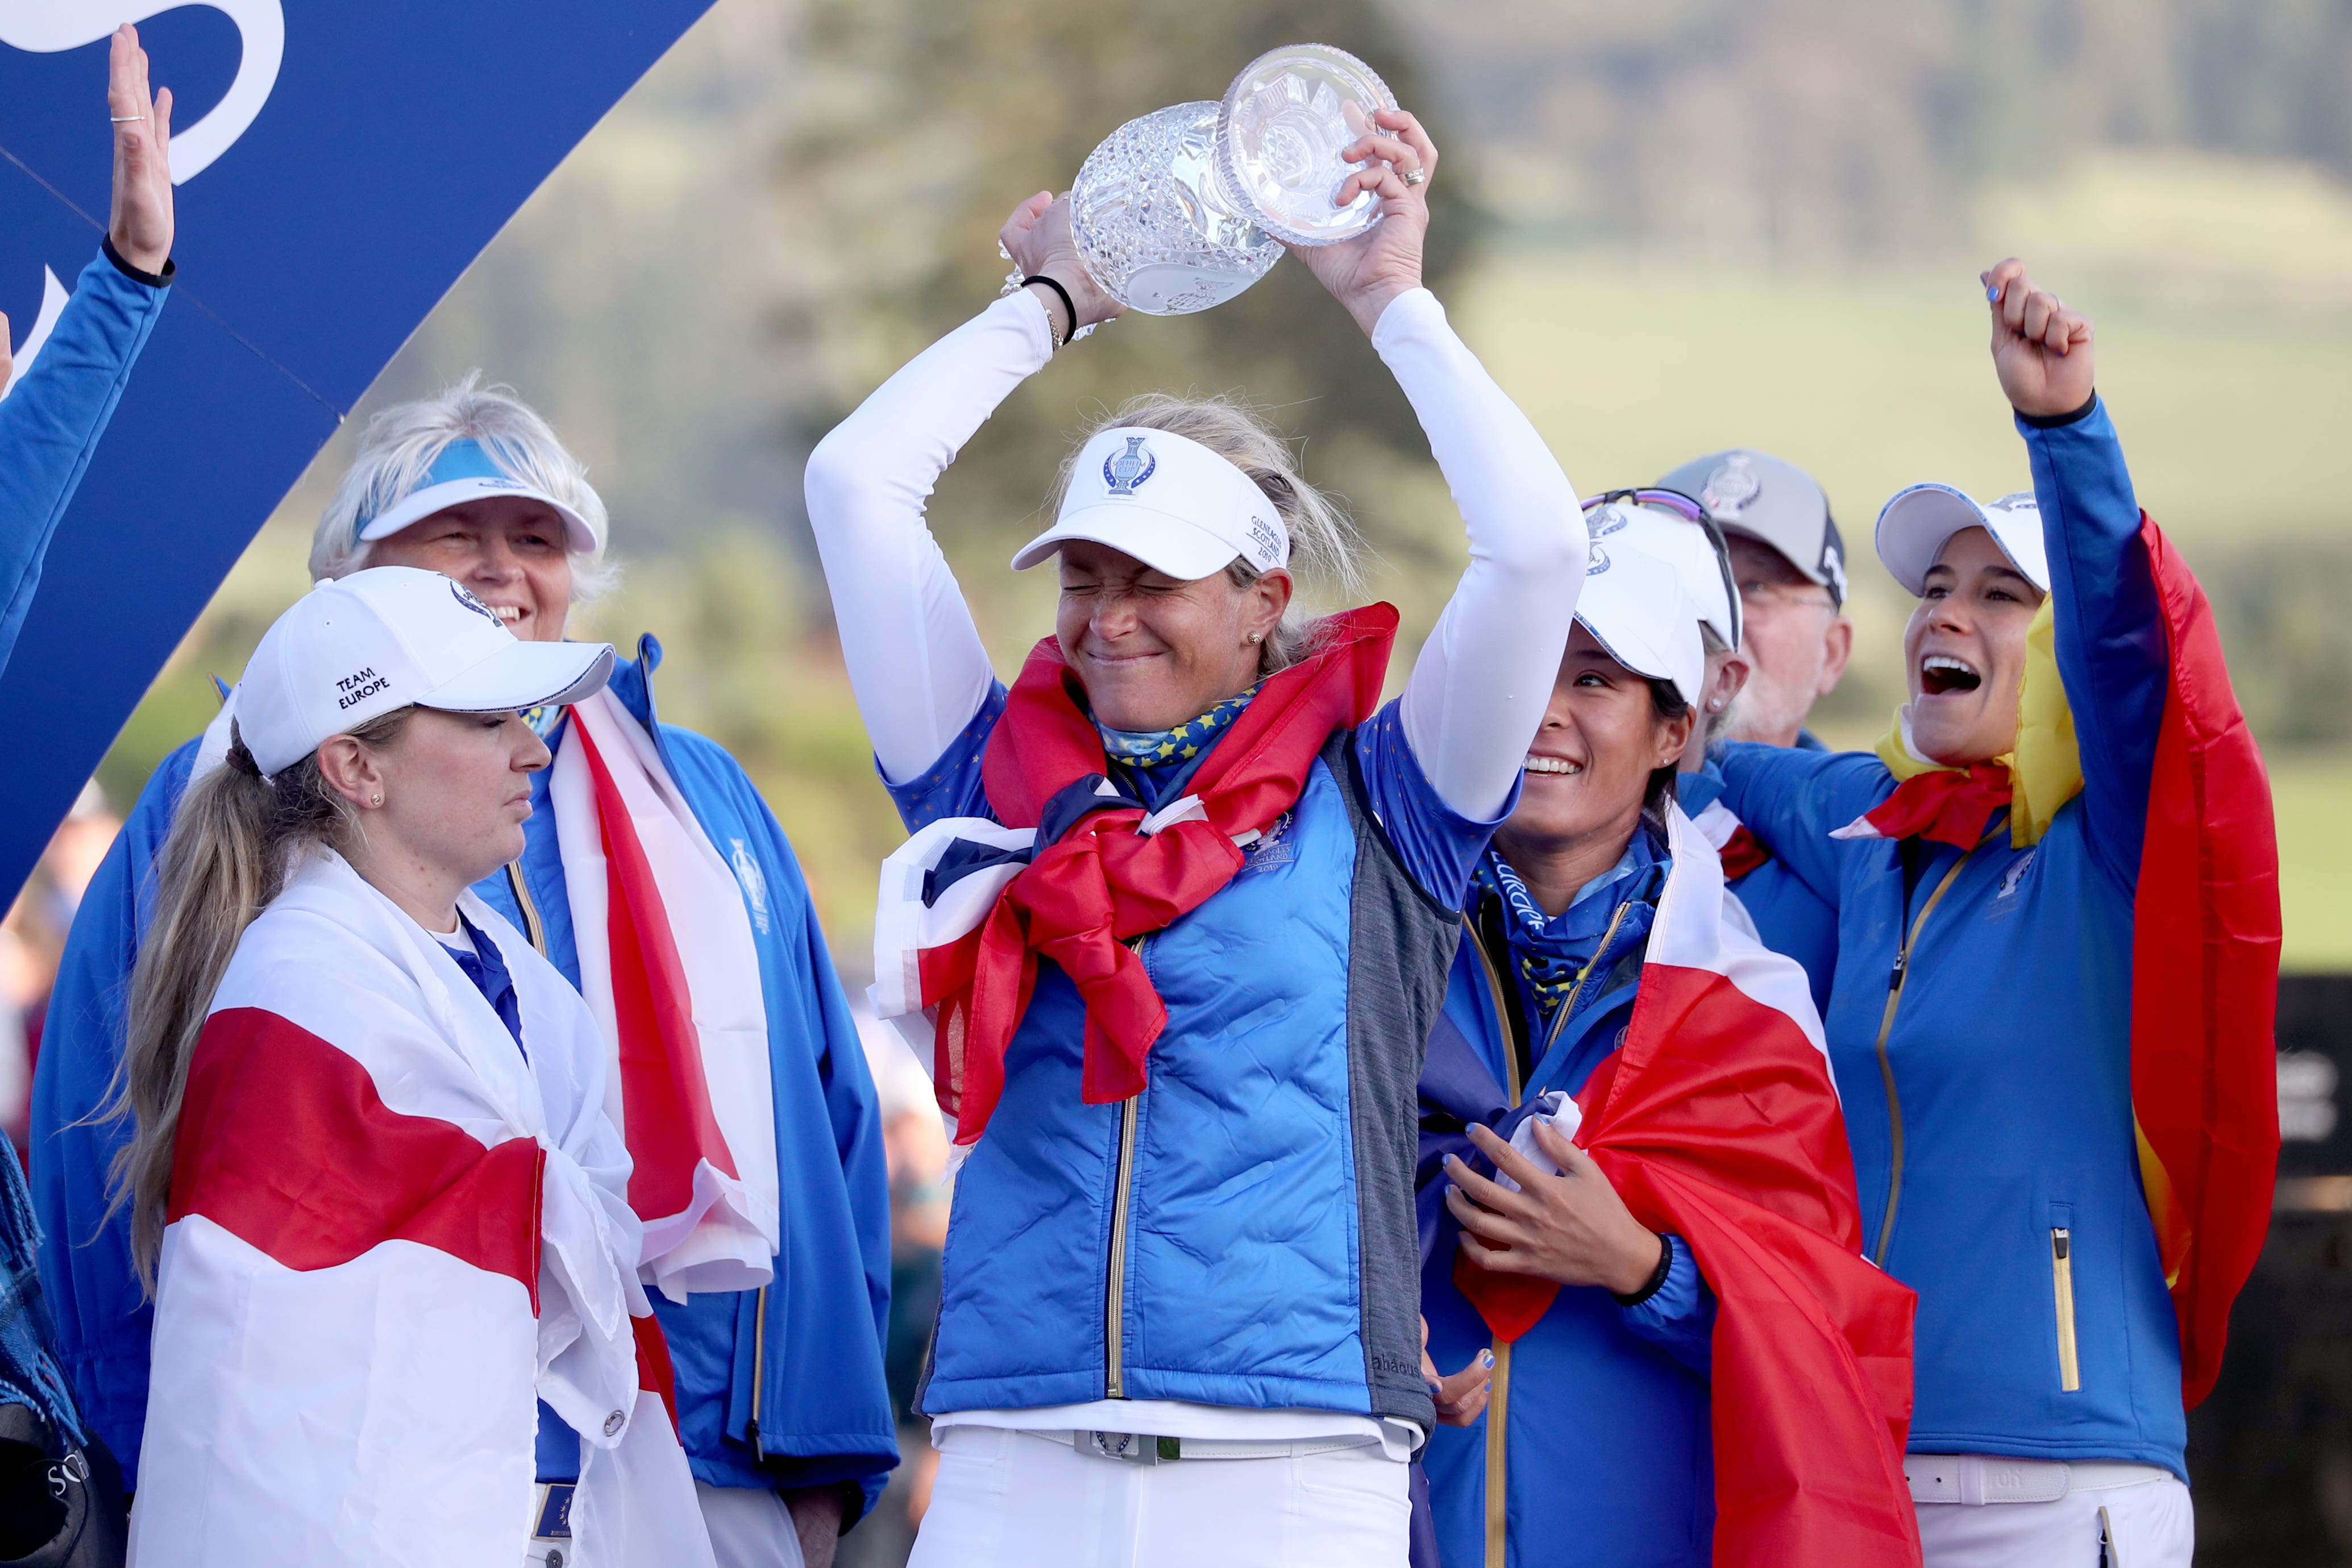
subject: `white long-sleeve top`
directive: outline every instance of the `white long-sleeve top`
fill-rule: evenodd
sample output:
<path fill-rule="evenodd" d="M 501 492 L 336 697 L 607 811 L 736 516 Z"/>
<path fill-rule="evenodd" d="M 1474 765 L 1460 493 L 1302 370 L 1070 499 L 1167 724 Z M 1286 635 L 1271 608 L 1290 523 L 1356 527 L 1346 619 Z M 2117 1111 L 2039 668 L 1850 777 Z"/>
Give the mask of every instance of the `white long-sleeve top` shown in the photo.
<path fill-rule="evenodd" d="M 1417 288 L 1390 303 L 1371 339 L 1414 408 L 1467 528 L 1470 564 L 1419 655 L 1401 703 L 1406 745 L 1437 798 L 1460 818 L 1490 822 L 1507 802 L 1549 700 L 1572 623 L 1586 559 L 1586 536 L 1575 494 L 1541 437 L 1452 330 L 1434 295 Z M 1027 289 L 998 301 L 904 366 L 820 443 L 806 466 L 806 500 L 855 695 L 887 780 L 903 784 L 929 769 L 982 708 L 996 678 L 970 612 L 925 517 L 937 478 L 986 417 L 1054 352 L 1044 306 Z"/>

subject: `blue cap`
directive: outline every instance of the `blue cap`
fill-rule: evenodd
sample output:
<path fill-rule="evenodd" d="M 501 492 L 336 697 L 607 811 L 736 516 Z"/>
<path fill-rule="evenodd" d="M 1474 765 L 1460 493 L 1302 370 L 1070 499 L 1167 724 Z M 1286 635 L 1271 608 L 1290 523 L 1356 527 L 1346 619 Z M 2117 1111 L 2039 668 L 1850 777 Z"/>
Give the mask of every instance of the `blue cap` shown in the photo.
<path fill-rule="evenodd" d="M 577 510 L 528 482 L 516 478 L 497 462 L 490 448 L 473 438 L 462 438 L 449 443 L 435 458 L 420 486 L 380 513 L 362 509 L 355 521 L 354 542 L 364 543 L 386 538 L 434 514 L 464 502 L 502 496 L 522 497 L 544 503 L 564 519 L 568 548 L 574 552 L 593 552 L 604 541 Z"/>

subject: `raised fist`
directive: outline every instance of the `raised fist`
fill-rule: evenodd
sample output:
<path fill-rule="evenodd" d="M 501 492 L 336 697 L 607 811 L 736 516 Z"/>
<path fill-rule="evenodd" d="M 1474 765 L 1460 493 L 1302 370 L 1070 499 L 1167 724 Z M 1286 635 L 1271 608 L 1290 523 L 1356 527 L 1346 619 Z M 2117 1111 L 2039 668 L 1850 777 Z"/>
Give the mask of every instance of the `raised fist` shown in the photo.
<path fill-rule="evenodd" d="M 2017 413 L 2036 418 L 2067 414 L 2089 402 L 2094 392 L 2093 323 L 2032 282 L 2021 260 L 2011 256 L 1979 277 L 1986 287 L 1991 322 L 1991 349 L 2001 389 Z"/>

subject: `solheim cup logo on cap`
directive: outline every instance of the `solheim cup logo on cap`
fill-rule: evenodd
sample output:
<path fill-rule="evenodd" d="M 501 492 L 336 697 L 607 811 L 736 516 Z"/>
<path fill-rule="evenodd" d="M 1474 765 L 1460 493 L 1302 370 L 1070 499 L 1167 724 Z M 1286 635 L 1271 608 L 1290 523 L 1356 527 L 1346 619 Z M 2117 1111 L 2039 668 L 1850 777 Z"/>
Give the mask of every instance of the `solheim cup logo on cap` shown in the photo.
<path fill-rule="evenodd" d="M 505 623 L 494 610 L 463 586 L 453 580 L 449 585 L 453 596 L 461 605 L 483 617 L 492 624 L 505 630 Z"/>
<path fill-rule="evenodd" d="M 1608 553 L 1595 544 L 1590 548 L 1586 575 L 1590 577 L 1599 575 L 1610 570 L 1612 562 Z"/>
<path fill-rule="evenodd" d="M 1131 497 L 1136 488 L 1150 479 L 1156 471 L 1156 457 L 1146 444 L 1146 437 L 1129 435 L 1126 437 L 1126 450 L 1105 458 L 1103 476 L 1110 497 Z"/>
<path fill-rule="evenodd" d="M 1760 494 L 1761 482 L 1746 454 L 1735 454 L 1709 476 L 1700 498 L 1711 514 L 1720 517 L 1737 518 Z"/>
<path fill-rule="evenodd" d="M 2008 494 L 1992 502 L 1988 509 L 2013 513 L 2026 513 L 2039 517 L 2038 497 L 2033 490 L 2025 490 Z"/>
<path fill-rule="evenodd" d="M 1589 530 L 1589 537 L 1596 538 L 1608 536 L 1623 529 L 1630 524 L 1631 518 L 1627 512 L 1615 502 L 1599 508 Z"/>

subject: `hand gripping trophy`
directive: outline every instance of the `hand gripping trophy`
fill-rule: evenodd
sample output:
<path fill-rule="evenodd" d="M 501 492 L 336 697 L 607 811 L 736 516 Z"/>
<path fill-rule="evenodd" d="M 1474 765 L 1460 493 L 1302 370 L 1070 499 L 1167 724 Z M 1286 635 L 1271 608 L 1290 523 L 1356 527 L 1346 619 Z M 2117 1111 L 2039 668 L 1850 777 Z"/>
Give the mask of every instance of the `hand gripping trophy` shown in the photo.
<path fill-rule="evenodd" d="M 1123 305 L 1149 315 L 1178 315 L 1207 309 L 1248 288 L 1280 259 L 1285 243 L 1313 247 L 1349 239 L 1380 222 L 1379 199 L 1367 190 L 1339 205 L 1332 200 L 1348 175 L 1364 165 L 1345 162 L 1340 153 L 1375 128 L 1371 116 L 1398 100 L 1367 64 L 1335 47 L 1307 44 L 1278 48 L 1257 58 L 1234 78 L 1221 102 L 1197 101 L 1166 108 L 1121 125 L 1085 160 L 1071 193 L 1071 225 L 1078 255 L 1092 278 Z"/>

